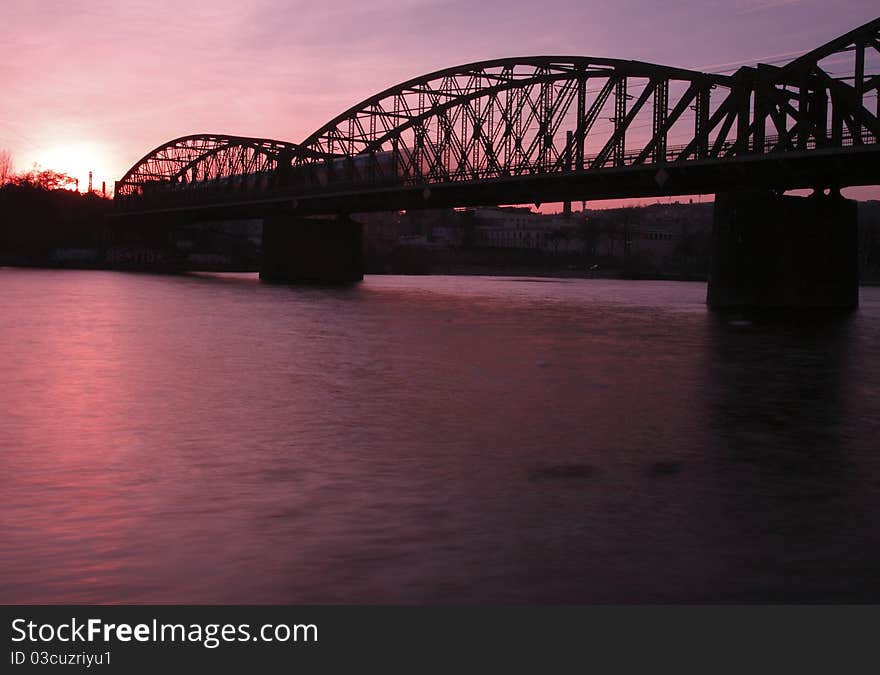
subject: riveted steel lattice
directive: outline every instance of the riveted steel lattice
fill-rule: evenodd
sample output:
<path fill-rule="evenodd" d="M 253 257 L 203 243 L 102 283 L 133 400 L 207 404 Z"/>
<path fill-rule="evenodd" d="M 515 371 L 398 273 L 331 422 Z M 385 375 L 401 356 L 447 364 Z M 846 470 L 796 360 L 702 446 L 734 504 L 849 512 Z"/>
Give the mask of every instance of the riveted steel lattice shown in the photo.
<path fill-rule="evenodd" d="M 116 195 L 123 197 L 147 193 L 151 190 L 168 189 L 178 190 L 189 189 L 205 189 L 230 186 L 230 178 L 237 177 L 241 179 L 263 175 L 268 177 L 277 171 L 278 165 L 289 164 L 297 152 L 302 152 L 297 145 L 282 141 L 222 135 L 201 134 L 182 137 L 166 143 L 150 152 L 131 168 L 117 184 Z M 271 182 L 267 179 L 262 187 L 267 188 Z"/>
<path fill-rule="evenodd" d="M 479 185 L 488 181 L 568 173 L 585 174 L 655 166 L 658 170 L 692 164 L 722 163 L 733 158 L 877 145 L 880 134 L 878 94 L 880 79 L 880 25 L 879 18 L 784 65 L 743 67 L 731 74 L 713 74 L 632 61 L 570 56 L 509 58 L 475 63 L 435 72 L 394 86 L 352 107 L 297 144 L 263 139 L 210 135 L 189 136 L 172 141 L 147 154 L 116 184 L 119 198 L 168 196 L 171 192 L 307 196 L 455 184 Z"/>

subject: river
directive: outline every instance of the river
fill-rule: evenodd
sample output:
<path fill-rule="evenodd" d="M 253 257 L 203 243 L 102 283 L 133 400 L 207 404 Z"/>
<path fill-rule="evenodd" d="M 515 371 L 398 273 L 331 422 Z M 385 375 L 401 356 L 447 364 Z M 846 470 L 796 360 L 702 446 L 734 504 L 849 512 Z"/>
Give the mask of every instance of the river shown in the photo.
<path fill-rule="evenodd" d="M 745 316 L 707 311 L 704 283 L 440 276 L 370 276 L 353 288 L 270 286 L 247 274 L 173 276 L 6 268 L 0 279 L 0 603 L 508 603 L 829 601 L 880 602 L 880 288 L 862 288 L 860 310 L 847 316 Z"/>

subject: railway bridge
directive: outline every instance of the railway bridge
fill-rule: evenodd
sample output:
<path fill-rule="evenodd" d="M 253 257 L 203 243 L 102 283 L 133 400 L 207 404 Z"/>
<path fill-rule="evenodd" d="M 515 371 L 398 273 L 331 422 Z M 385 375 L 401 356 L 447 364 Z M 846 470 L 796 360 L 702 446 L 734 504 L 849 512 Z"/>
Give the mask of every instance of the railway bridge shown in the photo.
<path fill-rule="evenodd" d="M 348 281 L 362 278 L 360 227 L 346 216 L 355 212 L 715 193 L 713 263 L 707 299 L 712 306 L 769 306 L 852 307 L 858 303 L 855 204 L 839 195 L 842 187 L 880 184 L 880 17 L 783 65 L 755 64 L 724 75 L 634 61 L 576 56 L 542 56 L 498 59 L 444 69 L 400 83 L 351 107 L 300 142 L 201 133 L 174 139 L 148 152 L 115 184 L 115 211 L 119 225 L 189 219 L 258 217 L 264 220 L 262 279 Z M 813 191 L 807 198 L 782 194 L 794 188 Z"/>

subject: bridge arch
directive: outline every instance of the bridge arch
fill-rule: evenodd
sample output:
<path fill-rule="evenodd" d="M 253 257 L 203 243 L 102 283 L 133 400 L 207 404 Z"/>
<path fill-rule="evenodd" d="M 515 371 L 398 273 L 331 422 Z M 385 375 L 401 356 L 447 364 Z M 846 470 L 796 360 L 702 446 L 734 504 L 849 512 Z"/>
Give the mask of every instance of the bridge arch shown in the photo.
<path fill-rule="evenodd" d="M 313 155 L 363 161 L 365 157 L 385 157 L 384 168 L 377 160 L 373 172 L 388 171 L 388 155 L 397 178 L 426 183 L 495 178 L 540 173 L 723 156 L 736 150 L 734 123 L 741 114 L 748 118 L 748 106 L 731 95 L 737 78 L 633 61 L 571 56 L 543 56 L 489 60 L 446 69 L 403 82 L 364 100 L 327 123 L 300 144 Z M 294 161 L 301 166 L 312 162 L 302 152 Z"/>
<path fill-rule="evenodd" d="M 200 189 L 234 189 L 236 180 L 242 181 L 263 175 L 268 177 L 281 165 L 289 165 L 294 156 L 301 155 L 315 159 L 314 155 L 296 144 L 278 140 L 214 134 L 196 134 L 177 138 L 156 147 L 135 163 L 117 183 L 115 194 L 121 198 L 141 194 L 152 189 L 174 189 L 179 188 Z"/>

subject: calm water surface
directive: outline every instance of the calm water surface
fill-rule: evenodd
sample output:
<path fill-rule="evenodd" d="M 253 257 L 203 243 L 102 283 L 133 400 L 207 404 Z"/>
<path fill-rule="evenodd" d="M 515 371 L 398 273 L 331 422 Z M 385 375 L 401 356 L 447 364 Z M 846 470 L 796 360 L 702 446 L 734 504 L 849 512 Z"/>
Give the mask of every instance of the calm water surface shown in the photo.
<path fill-rule="evenodd" d="M 880 289 L 863 288 L 861 309 L 849 317 L 774 320 L 708 313 L 704 284 L 462 277 L 370 277 L 353 289 L 262 286 L 254 275 L 154 276 L 118 273 L 0 269 L 0 602 L 371 603 L 669 601 L 880 601 Z"/>

